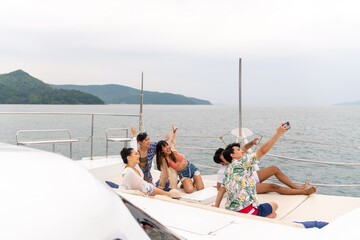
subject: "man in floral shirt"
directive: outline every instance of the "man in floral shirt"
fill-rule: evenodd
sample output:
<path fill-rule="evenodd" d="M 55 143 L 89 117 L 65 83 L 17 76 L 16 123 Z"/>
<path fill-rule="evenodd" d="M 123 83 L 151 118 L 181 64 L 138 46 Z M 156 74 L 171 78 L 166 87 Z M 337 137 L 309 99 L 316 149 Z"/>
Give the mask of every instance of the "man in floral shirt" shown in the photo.
<path fill-rule="evenodd" d="M 224 158 L 230 162 L 232 158 L 232 163 L 227 167 L 223 181 L 222 188 L 220 188 L 216 201 L 215 206 L 218 207 L 225 191 L 226 191 L 228 196 L 225 205 L 226 209 L 238 212 L 272 218 L 277 217 L 275 212 L 278 206 L 275 202 L 260 204 L 259 205 L 256 190 L 255 183 L 252 177 L 253 173 L 253 165 L 258 163 L 261 158 L 273 147 L 276 142 L 287 130 L 287 126 L 282 124 L 277 128 L 277 132 L 271 139 L 261 146 L 257 152 L 251 155 L 245 155 L 242 149 L 236 144 L 229 144 L 223 153 Z"/>
<path fill-rule="evenodd" d="M 255 182 L 253 178 L 253 165 L 258 163 L 257 157 L 255 153 L 251 155 L 246 155 L 241 158 L 237 160 L 233 160 L 226 170 L 224 180 L 223 178 L 223 183 L 228 195 L 225 206 L 227 210 L 238 211 L 245 208 L 251 204 L 256 209 L 259 205 L 257 197 L 256 192 Z M 236 147 L 231 147 L 234 153 L 231 154 L 243 154 L 240 148 L 235 146 Z"/>

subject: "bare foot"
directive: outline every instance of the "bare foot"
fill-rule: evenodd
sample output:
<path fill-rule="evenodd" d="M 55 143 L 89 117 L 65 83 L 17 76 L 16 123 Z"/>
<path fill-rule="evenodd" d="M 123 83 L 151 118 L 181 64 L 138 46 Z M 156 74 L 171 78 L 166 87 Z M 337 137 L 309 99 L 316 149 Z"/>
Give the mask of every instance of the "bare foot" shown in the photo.
<path fill-rule="evenodd" d="M 274 218 L 278 215 L 274 212 L 273 212 L 269 215 L 265 217 L 267 218 Z"/>
<path fill-rule="evenodd" d="M 317 191 L 316 187 L 312 186 L 314 187 L 311 187 L 307 189 L 305 189 L 305 193 L 306 195 L 310 195 L 316 192 Z"/>
<path fill-rule="evenodd" d="M 305 184 L 301 186 L 298 186 L 297 190 L 298 189 L 306 189 L 309 185 L 310 184 L 306 181 L 305 180 Z"/>

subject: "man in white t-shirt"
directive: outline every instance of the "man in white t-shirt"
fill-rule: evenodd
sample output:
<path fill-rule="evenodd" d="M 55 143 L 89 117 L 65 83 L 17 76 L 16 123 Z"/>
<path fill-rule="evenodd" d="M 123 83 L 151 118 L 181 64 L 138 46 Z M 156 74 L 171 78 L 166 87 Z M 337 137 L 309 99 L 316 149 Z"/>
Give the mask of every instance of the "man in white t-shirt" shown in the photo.
<path fill-rule="evenodd" d="M 290 195 L 294 195 L 299 194 L 299 191 L 293 191 L 299 189 L 305 189 L 310 185 L 307 181 L 303 186 L 299 186 L 293 183 L 279 168 L 275 166 L 264 168 L 253 172 L 253 178 L 256 184 L 256 190 L 258 194 L 270 192 L 276 192 L 280 194 Z M 213 160 L 217 163 L 222 165 L 218 172 L 217 185 L 217 189 L 219 190 L 223 182 L 224 174 L 225 176 L 225 171 L 227 167 L 230 163 L 223 157 L 222 152 L 224 151 L 223 147 L 216 150 Z M 271 176 L 275 176 L 279 181 L 288 186 L 289 187 L 283 187 L 273 183 L 262 183 Z M 253 146 L 257 144 L 258 138 L 257 138 L 240 148 L 245 152 Z"/>

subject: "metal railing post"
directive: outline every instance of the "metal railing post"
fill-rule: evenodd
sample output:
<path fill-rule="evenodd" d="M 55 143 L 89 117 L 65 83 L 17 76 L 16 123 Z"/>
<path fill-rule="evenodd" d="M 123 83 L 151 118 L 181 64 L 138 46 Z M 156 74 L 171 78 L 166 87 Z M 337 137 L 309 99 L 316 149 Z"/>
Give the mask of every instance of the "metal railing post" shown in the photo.
<path fill-rule="evenodd" d="M 242 91 L 241 85 L 242 83 L 242 60 L 240 57 L 239 62 L 239 129 L 238 142 L 241 143 L 242 135 L 242 93 L 241 95 Z"/>
<path fill-rule="evenodd" d="M 140 102 L 140 106 L 139 121 L 139 132 L 140 134 L 143 130 L 143 73 L 142 71 L 141 86 Z"/>
<path fill-rule="evenodd" d="M 90 135 L 91 141 L 91 147 L 90 160 L 93 160 L 93 145 L 94 129 L 94 114 L 90 115 L 92 116 L 92 120 L 91 131 L 91 137 Z"/>

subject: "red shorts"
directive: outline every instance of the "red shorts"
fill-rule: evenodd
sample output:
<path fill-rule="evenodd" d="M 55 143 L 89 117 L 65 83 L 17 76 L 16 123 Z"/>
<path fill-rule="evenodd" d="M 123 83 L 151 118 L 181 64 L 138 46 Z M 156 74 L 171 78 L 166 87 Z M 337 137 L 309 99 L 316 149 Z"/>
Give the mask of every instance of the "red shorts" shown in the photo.
<path fill-rule="evenodd" d="M 251 204 L 245 208 L 242 209 L 236 212 L 242 213 L 254 215 L 257 215 L 258 211 L 258 209 L 253 207 Z"/>
<path fill-rule="evenodd" d="M 251 205 L 250 205 L 245 208 L 238 211 L 236 212 L 242 213 L 254 215 L 265 217 L 269 215 L 273 212 L 272 206 L 268 203 L 263 203 L 258 206 L 258 208 L 255 208 Z"/>

